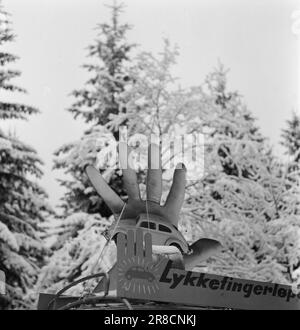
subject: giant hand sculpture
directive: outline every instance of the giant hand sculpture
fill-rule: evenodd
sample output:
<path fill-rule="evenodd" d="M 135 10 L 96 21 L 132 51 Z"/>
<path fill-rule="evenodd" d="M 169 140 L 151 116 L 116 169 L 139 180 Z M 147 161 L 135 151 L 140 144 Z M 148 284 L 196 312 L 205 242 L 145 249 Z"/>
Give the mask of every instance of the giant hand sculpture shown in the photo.
<path fill-rule="evenodd" d="M 174 172 L 173 182 L 165 204 L 161 206 L 162 186 L 162 172 L 160 148 L 155 144 L 150 144 L 148 152 L 148 166 L 146 188 L 146 200 L 141 199 L 139 187 L 135 170 L 131 167 L 127 157 L 130 155 L 130 148 L 124 143 L 119 143 L 119 154 L 123 177 L 124 185 L 128 195 L 128 202 L 125 204 L 122 200 L 109 186 L 96 168 L 90 165 L 86 167 L 86 172 L 94 188 L 106 203 L 113 213 L 116 219 L 120 219 L 113 231 L 116 236 L 119 232 L 126 233 L 128 229 L 132 229 L 138 227 L 151 232 L 152 236 L 153 245 L 172 245 L 178 248 L 183 255 L 184 266 L 186 270 L 192 269 L 200 262 L 208 258 L 220 250 L 221 244 L 217 241 L 210 239 L 199 239 L 189 247 L 183 236 L 178 230 L 178 224 L 180 217 L 180 212 L 184 200 L 186 179 L 186 169 L 184 164 L 178 164 Z"/>

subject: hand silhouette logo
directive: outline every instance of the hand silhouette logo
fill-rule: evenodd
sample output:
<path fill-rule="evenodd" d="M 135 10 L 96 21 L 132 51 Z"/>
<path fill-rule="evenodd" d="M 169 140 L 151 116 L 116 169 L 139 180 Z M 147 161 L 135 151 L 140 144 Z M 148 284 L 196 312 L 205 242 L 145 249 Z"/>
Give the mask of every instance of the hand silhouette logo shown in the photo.
<path fill-rule="evenodd" d="M 129 230 L 126 234 L 120 233 L 117 237 L 117 268 L 119 281 L 118 285 L 126 291 L 141 293 L 149 295 L 156 293 L 159 288 L 157 281 L 159 276 L 161 267 L 165 264 L 166 260 L 160 258 L 153 261 L 152 246 L 152 241 L 151 234 L 149 233 L 144 234 L 141 229 Z"/>

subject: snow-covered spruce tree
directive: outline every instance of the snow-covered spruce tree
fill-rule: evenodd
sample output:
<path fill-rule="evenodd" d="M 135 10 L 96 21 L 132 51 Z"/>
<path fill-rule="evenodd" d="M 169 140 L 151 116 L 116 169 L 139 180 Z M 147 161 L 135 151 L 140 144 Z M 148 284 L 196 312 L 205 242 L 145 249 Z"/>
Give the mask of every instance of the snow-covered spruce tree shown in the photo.
<path fill-rule="evenodd" d="M 282 132 L 282 144 L 285 148 L 287 156 L 288 154 L 290 166 L 290 170 L 294 170 L 299 169 L 300 157 L 300 119 L 299 115 L 294 112 L 291 119 L 287 121 L 287 128 L 283 129 Z"/>
<path fill-rule="evenodd" d="M 99 33 L 94 44 L 88 47 L 89 57 L 92 63 L 83 66 L 92 75 L 83 88 L 72 93 L 75 101 L 68 110 L 73 114 L 75 119 L 83 119 L 90 127 L 79 139 L 60 148 L 56 153 L 55 168 L 63 170 L 69 176 L 69 180 L 62 180 L 61 184 L 66 188 L 67 192 L 63 199 L 64 217 L 54 225 L 48 228 L 54 242 L 52 246 L 54 252 L 47 266 L 43 269 L 38 286 L 46 290 L 55 291 L 65 285 L 79 277 L 104 269 L 108 270 L 112 258 L 105 256 L 103 262 L 98 262 L 99 255 L 106 241 L 100 234 L 111 222 L 111 212 L 94 191 L 84 172 L 85 166 L 90 163 L 102 170 L 102 174 L 114 189 L 126 199 L 125 193 L 122 188 L 121 173 L 113 168 L 115 164 L 111 159 L 111 155 L 116 149 L 116 142 L 119 138 L 118 133 L 120 125 L 125 125 L 125 121 L 120 122 L 112 128 L 108 126 L 112 115 L 120 115 L 126 112 L 122 95 L 130 80 L 127 71 L 130 52 L 133 46 L 126 41 L 126 33 L 130 28 L 129 24 L 120 24 L 120 16 L 123 6 L 115 1 L 110 7 L 111 13 L 111 19 L 109 23 L 100 24 L 97 28 Z"/>
<path fill-rule="evenodd" d="M 105 246 L 107 241 L 101 234 L 111 223 L 111 221 L 98 215 L 92 214 L 88 214 L 84 212 L 78 212 L 64 219 L 62 223 L 58 222 L 51 225 L 51 228 L 48 228 L 48 234 L 57 239 L 53 245 L 54 252 L 46 266 L 43 269 L 38 280 L 37 290 L 50 293 L 54 293 L 61 289 L 66 285 L 75 280 L 82 277 L 93 274 L 99 271 L 108 271 L 112 265 L 115 258 L 115 250 L 112 244 L 104 249 L 107 252 L 102 255 L 102 251 Z M 71 294 L 81 294 L 84 286 L 80 284 L 67 292 Z M 88 288 L 93 282 L 88 282 Z"/>
<path fill-rule="evenodd" d="M 1 125 L 5 120 L 18 119 L 26 119 L 28 115 L 38 113 L 37 109 L 22 104 L 7 102 L 0 96 L 0 269 L 6 273 L 8 296 L 0 296 L 0 308 L 14 308 L 27 307 L 30 302 L 30 294 L 46 254 L 46 250 L 43 243 L 39 237 L 39 223 L 44 221 L 46 214 L 51 211 L 46 202 L 46 193 L 36 182 L 36 178 L 40 178 L 42 174 L 40 167 L 42 163 L 33 148 L 20 141 L 17 137 L 9 133 L 5 133 Z M 12 92 L 25 92 L 23 89 L 12 83 L 13 78 L 20 76 L 20 72 L 12 68 L 12 64 L 17 60 L 16 56 L 6 52 L 3 47 L 6 43 L 14 40 L 14 36 L 11 30 L 8 15 L 3 9 L 0 4 L 0 89 Z"/>
<path fill-rule="evenodd" d="M 292 207 L 291 213 L 297 218 L 296 222 L 299 223 L 300 205 L 300 166 L 299 168 L 300 160 L 300 118 L 298 113 L 293 112 L 291 119 L 287 121 L 287 127 L 282 130 L 282 139 L 281 143 L 285 148 L 285 154 L 287 155 L 287 159 L 285 163 L 284 170 L 281 170 L 281 175 L 284 176 L 285 180 L 284 184 L 286 189 L 294 192 L 295 198 L 288 201 Z M 300 265 L 299 258 L 296 257 L 299 253 L 295 255 L 295 262 L 290 264 L 288 270 L 289 268 L 290 277 L 298 284 L 300 284 Z M 300 241 L 300 231 L 296 230 L 293 234 L 298 236 L 298 241 Z M 300 249 L 300 242 L 298 246 L 298 252 Z M 291 231 L 292 234 L 292 228 Z"/>
<path fill-rule="evenodd" d="M 122 102 L 122 93 L 129 80 L 126 68 L 129 58 L 129 53 L 133 46 L 126 41 L 126 35 L 131 26 L 120 23 L 120 16 L 123 6 L 114 0 L 113 5 L 109 7 L 111 11 L 111 19 L 109 23 L 101 23 L 97 28 L 99 32 L 94 44 L 88 47 L 88 54 L 92 62 L 83 66 L 92 75 L 82 89 L 73 91 L 74 103 L 68 110 L 73 114 L 75 119 L 80 118 L 91 126 L 79 140 L 61 147 L 56 153 L 55 168 L 63 170 L 69 175 L 70 180 L 61 180 L 61 185 L 66 188 L 67 192 L 63 200 L 62 206 L 68 215 L 73 212 L 82 211 L 90 213 L 100 213 L 104 216 L 111 215 L 110 211 L 92 189 L 88 189 L 90 185 L 84 173 L 84 169 L 87 164 L 96 164 L 99 152 L 112 140 L 118 141 L 118 128 L 116 125 L 111 131 L 106 128 L 112 114 L 117 115 L 126 112 L 126 108 L 121 106 Z M 122 193 L 119 176 L 113 171 L 110 181 L 112 185 L 118 192 Z"/>
<path fill-rule="evenodd" d="M 289 283 L 296 279 L 296 270 L 299 266 L 299 257 L 297 253 L 299 249 L 299 224 L 296 219 L 298 206 L 296 201 L 299 195 L 299 186 L 286 184 L 289 180 L 283 166 L 274 156 L 266 141 L 261 135 L 252 116 L 237 92 L 228 92 L 226 72 L 221 65 L 207 77 L 203 90 L 203 100 L 208 106 L 210 112 L 203 110 L 202 116 L 206 129 L 205 172 L 203 177 L 188 188 L 188 196 L 185 213 L 185 219 L 195 224 L 194 231 L 196 235 L 208 236 L 212 235 L 218 237 L 223 243 L 225 248 L 224 253 L 206 265 L 206 270 L 211 272 L 266 281 Z"/>

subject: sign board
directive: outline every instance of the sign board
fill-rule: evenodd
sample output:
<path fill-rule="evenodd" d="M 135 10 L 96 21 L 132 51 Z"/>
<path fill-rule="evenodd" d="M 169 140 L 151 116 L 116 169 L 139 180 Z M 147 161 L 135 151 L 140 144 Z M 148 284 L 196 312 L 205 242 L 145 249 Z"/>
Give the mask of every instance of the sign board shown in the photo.
<path fill-rule="evenodd" d="M 5 295 L 6 293 L 6 283 L 5 274 L 4 272 L 0 270 L 0 295 Z"/>
<path fill-rule="evenodd" d="M 152 253 L 152 241 L 150 232 L 144 235 L 142 231 L 138 229 L 135 231 L 128 231 L 127 235 L 119 234 L 117 241 L 117 270 L 118 274 L 117 285 L 117 296 L 126 298 L 146 300 L 175 303 L 197 306 L 217 307 L 243 309 L 284 310 L 300 309 L 300 293 L 295 294 L 290 286 L 229 277 L 188 271 L 172 268 L 172 261 L 162 255 L 154 261 Z"/>

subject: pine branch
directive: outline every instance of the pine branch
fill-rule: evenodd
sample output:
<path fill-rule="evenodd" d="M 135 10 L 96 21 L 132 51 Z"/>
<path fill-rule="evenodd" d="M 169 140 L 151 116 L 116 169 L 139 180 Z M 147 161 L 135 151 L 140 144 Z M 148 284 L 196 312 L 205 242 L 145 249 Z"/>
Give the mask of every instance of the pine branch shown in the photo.
<path fill-rule="evenodd" d="M 14 62 L 20 58 L 16 56 L 11 54 L 7 53 L 0 52 L 0 66 L 4 66 L 6 64 Z"/>
<path fill-rule="evenodd" d="M 39 110 L 33 107 L 17 103 L 1 102 L 0 100 L 0 119 L 19 119 L 26 120 L 28 119 L 28 115 L 35 114 L 39 113 Z"/>

